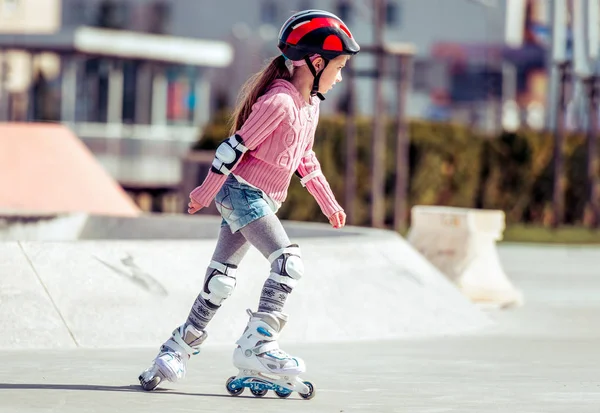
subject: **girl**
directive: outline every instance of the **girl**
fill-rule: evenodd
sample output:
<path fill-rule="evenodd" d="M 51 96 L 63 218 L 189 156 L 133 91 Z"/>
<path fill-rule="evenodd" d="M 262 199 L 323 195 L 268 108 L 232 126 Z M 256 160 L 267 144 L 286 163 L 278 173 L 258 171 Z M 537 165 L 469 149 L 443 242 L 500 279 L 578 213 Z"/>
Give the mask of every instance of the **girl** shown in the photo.
<path fill-rule="evenodd" d="M 238 394 L 253 381 L 243 370 L 257 376 L 261 373 L 291 377 L 295 380 L 277 380 L 263 388 L 252 387 L 253 393 L 274 389 L 282 397 L 287 397 L 293 389 L 308 398 L 313 389 L 296 377 L 305 370 L 303 361 L 280 350 L 276 340 L 287 319 L 282 311 L 287 297 L 304 274 L 299 245 L 292 244 L 275 213 L 286 198 L 288 187 L 294 172 L 301 178 L 301 183 L 314 197 L 334 228 L 345 226 L 346 215 L 333 194 L 312 148 L 319 115 L 319 102 L 334 85 L 342 80 L 341 71 L 350 56 L 359 52 L 359 47 L 344 23 L 335 15 L 321 10 L 308 10 L 293 14 L 280 29 L 278 46 L 282 53 L 262 71 L 250 79 L 242 90 L 240 102 L 233 115 L 232 136 L 219 145 L 210 171 L 202 184 L 191 192 L 188 213 L 193 214 L 214 201 L 223 219 L 217 245 L 207 272 L 202 291 L 195 301 L 185 323 L 173 331 L 172 337 L 163 344 L 151 367 L 139 375 L 140 383 L 145 390 L 154 390 L 163 379 L 175 382 L 185 376 L 186 364 L 190 356 L 199 352 L 200 346 L 207 336 L 206 327 L 224 300 L 230 296 L 236 285 L 235 271 L 252 244 L 271 262 L 271 272 L 264 285 L 256 313 L 248 310 L 250 321 L 234 352 L 234 365 L 240 369 L 240 375 L 227 383 L 231 394 Z"/>

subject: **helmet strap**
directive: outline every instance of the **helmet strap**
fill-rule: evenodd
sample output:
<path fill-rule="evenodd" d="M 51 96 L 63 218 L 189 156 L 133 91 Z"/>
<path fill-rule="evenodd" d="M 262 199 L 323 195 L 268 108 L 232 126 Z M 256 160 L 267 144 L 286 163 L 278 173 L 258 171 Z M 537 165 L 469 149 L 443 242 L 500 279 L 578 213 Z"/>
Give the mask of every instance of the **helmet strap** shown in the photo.
<path fill-rule="evenodd" d="M 318 73 L 316 71 L 309 57 L 305 55 L 304 59 L 306 62 L 309 69 L 313 75 L 314 79 L 312 89 L 310 95 L 313 96 L 317 96 L 323 102 L 325 98 L 319 91 L 319 85 L 321 76 L 327 66 L 329 62 L 327 59 L 323 58 L 324 62 L 324 66 L 322 70 Z"/>

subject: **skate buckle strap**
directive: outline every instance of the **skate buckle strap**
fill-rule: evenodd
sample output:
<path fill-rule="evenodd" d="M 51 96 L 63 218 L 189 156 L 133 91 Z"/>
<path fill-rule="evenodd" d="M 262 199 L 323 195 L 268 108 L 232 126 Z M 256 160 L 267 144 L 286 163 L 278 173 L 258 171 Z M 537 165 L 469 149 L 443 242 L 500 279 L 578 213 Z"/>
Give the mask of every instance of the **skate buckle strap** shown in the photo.
<path fill-rule="evenodd" d="M 253 348 L 253 352 L 258 355 L 258 354 L 262 354 L 271 351 L 280 349 L 279 348 L 279 344 L 275 341 L 271 341 L 262 344 Z"/>
<path fill-rule="evenodd" d="M 176 353 L 192 355 L 197 351 L 191 349 L 191 347 L 181 340 L 179 340 L 175 337 L 172 337 L 166 341 L 164 345 Z"/>
<path fill-rule="evenodd" d="M 186 343 L 179 332 L 173 335 L 167 342 L 167 346 L 171 347 L 172 343 L 173 344 L 180 348 L 173 348 L 173 350 L 178 351 L 182 353 L 185 352 L 189 356 L 191 356 L 199 353 L 200 349 L 200 346 L 193 347 Z M 185 335 L 185 330 L 184 333 Z"/>
<path fill-rule="evenodd" d="M 278 332 L 271 327 L 270 326 L 266 327 L 263 325 L 256 327 L 256 332 L 262 336 L 267 338 L 268 341 L 276 340 L 279 336 L 279 332 Z"/>

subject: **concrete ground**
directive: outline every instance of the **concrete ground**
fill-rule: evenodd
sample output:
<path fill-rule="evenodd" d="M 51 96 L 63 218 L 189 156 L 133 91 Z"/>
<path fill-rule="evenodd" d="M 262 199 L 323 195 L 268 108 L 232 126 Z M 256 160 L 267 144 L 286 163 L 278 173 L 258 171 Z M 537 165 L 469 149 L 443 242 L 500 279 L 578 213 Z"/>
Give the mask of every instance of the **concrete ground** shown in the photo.
<path fill-rule="evenodd" d="M 207 346 L 201 355 L 192 360 L 188 377 L 183 383 L 168 383 L 164 390 L 148 393 L 139 390 L 137 376 L 154 356 L 156 349 L 118 350 L 0 351 L 0 412 L 208 412 L 432 412 L 486 412 L 577 413 L 600 412 L 600 330 L 597 326 L 600 313 L 600 248 L 527 247 L 510 245 L 500 247 L 501 258 L 506 271 L 525 297 L 525 307 L 492 313 L 498 324 L 470 335 L 414 340 L 371 342 L 360 336 L 361 328 L 356 326 L 357 338 L 363 341 L 332 344 L 295 345 L 282 341 L 284 349 L 305 359 L 309 368 L 304 378 L 313 382 L 317 390 L 315 398 L 307 402 L 294 395 L 285 400 L 277 399 L 271 391 L 262 399 L 256 399 L 247 392 L 237 397 L 228 396 L 224 386 L 225 380 L 235 372 L 230 362 L 231 348 Z M 373 324 L 380 317 L 394 317 L 383 308 L 380 314 L 373 314 Z"/>

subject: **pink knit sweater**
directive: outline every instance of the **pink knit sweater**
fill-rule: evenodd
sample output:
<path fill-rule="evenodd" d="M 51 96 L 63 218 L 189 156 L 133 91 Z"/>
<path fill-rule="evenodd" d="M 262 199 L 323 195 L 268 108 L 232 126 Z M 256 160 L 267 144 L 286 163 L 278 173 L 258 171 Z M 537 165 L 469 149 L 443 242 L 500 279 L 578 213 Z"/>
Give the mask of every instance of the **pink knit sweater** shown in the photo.
<path fill-rule="evenodd" d="M 276 201 L 282 203 L 286 198 L 291 178 L 295 171 L 308 180 L 301 181 L 316 200 L 324 214 L 328 217 L 343 209 L 337 202 L 326 179 L 321 172 L 320 165 L 312 148 L 319 115 L 319 100 L 313 97 L 312 104 L 307 104 L 298 90 L 288 81 L 277 79 L 271 86 L 268 91 L 256 101 L 247 120 L 237 134 L 242 138 L 248 150 L 232 170 L 233 174 L 242 178 L 250 184 L 260 189 Z M 228 177 L 210 171 L 202 184 L 191 192 L 190 196 L 193 200 L 206 207 L 210 204 Z"/>

